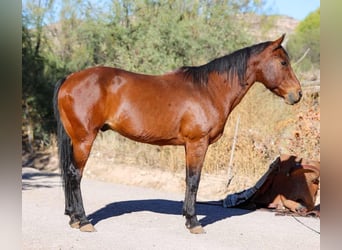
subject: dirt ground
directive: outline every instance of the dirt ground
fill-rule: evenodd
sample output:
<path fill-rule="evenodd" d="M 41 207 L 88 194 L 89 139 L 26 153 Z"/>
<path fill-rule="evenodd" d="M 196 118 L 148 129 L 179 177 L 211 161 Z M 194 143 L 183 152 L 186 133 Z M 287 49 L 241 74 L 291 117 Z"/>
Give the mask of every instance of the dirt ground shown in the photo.
<path fill-rule="evenodd" d="M 63 215 L 64 207 L 64 197 L 60 178 L 58 173 L 42 171 L 25 166 L 22 170 L 22 248 L 26 250 L 31 249 L 124 249 L 265 249 L 320 249 L 320 220 L 316 218 L 300 218 L 289 216 L 276 216 L 272 213 L 263 211 L 253 211 L 238 209 L 229 209 L 217 206 L 198 204 L 197 209 L 198 217 L 207 234 L 196 235 L 190 234 L 184 225 L 184 219 L 181 215 L 183 194 L 164 191 L 150 188 L 116 184 L 91 179 L 85 176 L 82 182 L 83 199 L 86 213 L 98 232 L 84 233 L 69 227 L 67 216 Z"/>

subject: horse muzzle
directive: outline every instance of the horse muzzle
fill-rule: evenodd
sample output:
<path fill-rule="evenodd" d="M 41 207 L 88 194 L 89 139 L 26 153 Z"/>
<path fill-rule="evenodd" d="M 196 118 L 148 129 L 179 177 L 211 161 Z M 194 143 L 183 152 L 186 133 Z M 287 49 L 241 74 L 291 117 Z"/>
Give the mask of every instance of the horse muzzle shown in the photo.
<path fill-rule="evenodd" d="M 298 90 L 298 91 L 291 92 L 286 95 L 285 98 L 285 103 L 290 104 L 288 105 L 293 105 L 297 103 L 301 100 L 302 96 L 302 90 Z"/>

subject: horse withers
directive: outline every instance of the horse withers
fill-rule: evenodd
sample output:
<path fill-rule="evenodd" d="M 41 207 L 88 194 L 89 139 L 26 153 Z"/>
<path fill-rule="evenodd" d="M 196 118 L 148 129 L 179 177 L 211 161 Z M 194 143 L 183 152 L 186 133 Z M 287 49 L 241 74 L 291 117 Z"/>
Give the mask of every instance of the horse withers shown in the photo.
<path fill-rule="evenodd" d="M 255 82 L 260 82 L 271 91 L 284 99 L 287 104 L 295 104 L 301 99 L 302 93 L 300 83 L 292 70 L 287 52 L 281 45 L 285 35 L 276 40 L 264 42 L 244 48 L 200 66 L 186 66 L 162 75 L 145 75 L 109 67 L 93 67 L 71 74 L 56 83 L 54 95 L 54 108 L 58 129 L 59 159 L 65 194 L 65 214 L 70 216 L 70 225 L 83 231 L 96 231 L 85 215 L 80 187 L 82 174 L 98 131 L 112 130 L 135 141 L 158 145 L 183 145 L 186 153 L 186 187 L 183 208 L 187 228 L 193 233 L 203 233 L 204 231 L 197 218 L 195 208 L 196 198 L 203 162 L 209 145 L 217 141 L 222 135 L 228 116 Z"/>

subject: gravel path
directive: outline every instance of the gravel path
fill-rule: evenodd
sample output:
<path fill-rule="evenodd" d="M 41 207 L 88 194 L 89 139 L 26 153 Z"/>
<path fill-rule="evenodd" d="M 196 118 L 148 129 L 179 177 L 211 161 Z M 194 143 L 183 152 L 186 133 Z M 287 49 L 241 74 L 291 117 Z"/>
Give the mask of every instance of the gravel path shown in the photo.
<path fill-rule="evenodd" d="M 225 209 L 221 207 L 199 204 L 197 206 L 198 216 L 207 234 L 197 235 L 190 234 L 184 225 L 185 220 L 181 215 L 181 211 L 183 195 L 164 192 L 153 189 L 120 185 L 96 181 L 84 178 L 82 182 L 82 189 L 85 208 L 87 214 L 97 230 L 95 233 L 83 233 L 68 226 L 68 217 L 63 215 L 64 207 L 63 193 L 59 176 L 53 173 L 43 172 L 29 168 L 23 168 L 22 177 L 22 243 L 23 249 L 117 249 L 216 249 L 311 249 L 320 249 L 320 219 L 285 216 L 276 216 L 272 213 L 265 211 L 250 211 L 238 209 Z"/>

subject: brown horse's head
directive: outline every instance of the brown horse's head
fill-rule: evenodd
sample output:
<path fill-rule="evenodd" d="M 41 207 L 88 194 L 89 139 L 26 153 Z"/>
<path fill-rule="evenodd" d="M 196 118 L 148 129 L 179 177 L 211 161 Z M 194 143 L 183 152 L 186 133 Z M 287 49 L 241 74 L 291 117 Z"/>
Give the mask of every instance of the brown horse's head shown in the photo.
<path fill-rule="evenodd" d="M 284 39 L 285 34 L 278 39 L 269 43 L 269 45 L 258 56 L 258 69 L 256 73 L 256 80 L 262 83 L 275 94 L 284 98 L 286 103 L 292 105 L 300 101 L 302 94 L 301 86 L 299 81 L 295 75 L 290 64 L 289 58 L 287 53 L 281 45 Z"/>

